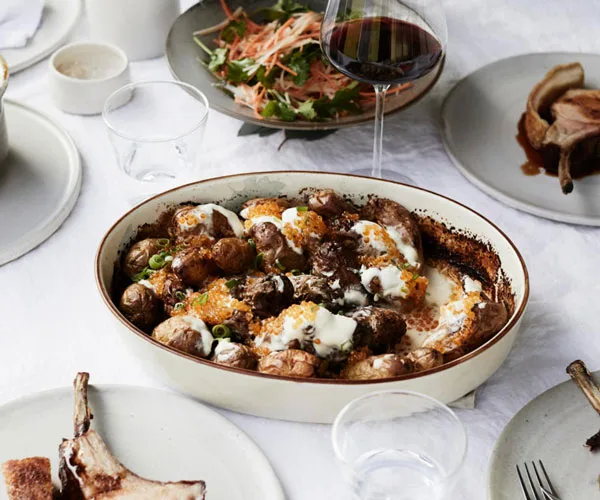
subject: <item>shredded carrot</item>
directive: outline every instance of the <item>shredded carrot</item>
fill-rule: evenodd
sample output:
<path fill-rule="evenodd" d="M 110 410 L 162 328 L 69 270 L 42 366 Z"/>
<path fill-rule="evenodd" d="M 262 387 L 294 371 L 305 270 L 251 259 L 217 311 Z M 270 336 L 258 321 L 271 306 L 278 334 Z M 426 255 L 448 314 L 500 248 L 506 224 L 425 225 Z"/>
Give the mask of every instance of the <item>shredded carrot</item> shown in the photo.
<path fill-rule="evenodd" d="M 233 14 L 231 10 L 228 5 L 227 6 L 226 0 L 220 0 L 221 5 L 228 19 L 232 19 L 233 18 Z"/>

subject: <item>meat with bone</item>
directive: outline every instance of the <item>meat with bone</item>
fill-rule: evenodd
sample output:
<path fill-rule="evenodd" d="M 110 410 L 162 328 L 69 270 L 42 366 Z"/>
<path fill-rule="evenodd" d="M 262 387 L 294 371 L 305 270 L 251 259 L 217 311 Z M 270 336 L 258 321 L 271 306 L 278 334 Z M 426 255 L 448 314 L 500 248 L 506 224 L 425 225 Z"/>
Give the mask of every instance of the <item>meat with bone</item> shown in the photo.
<path fill-rule="evenodd" d="M 75 380 L 74 439 L 64 439 L 59 448 L 60 465 L 59 474 L 62 486 L 62 498 L 66 500 L 100 500 L 117 499 L 140 500 L 204 500 L 206 489 L 204 481 L 159 482 L 142 478 L 126 468 L 113 457 L 99 434 L 90 427 L 92 415 L 88 406 L 87 387 L 89 377 L 88 373 L 79 373 Z"/>

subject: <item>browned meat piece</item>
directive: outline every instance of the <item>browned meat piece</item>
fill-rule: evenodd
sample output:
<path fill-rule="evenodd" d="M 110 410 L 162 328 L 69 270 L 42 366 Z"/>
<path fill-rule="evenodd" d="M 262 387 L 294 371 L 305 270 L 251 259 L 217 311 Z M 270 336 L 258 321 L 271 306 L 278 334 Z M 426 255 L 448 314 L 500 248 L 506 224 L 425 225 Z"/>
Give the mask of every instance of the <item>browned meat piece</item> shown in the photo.
<path fill-rule="evenodd" d="M 159 239 L 153 238 L 148 238 L 135 243 L 131 247 L 124 258 L 122 268 L 126 275 L 130 278 L 132 278 L 146 268 L 151 257 L 163 250 Z"/>
<path fill-rule="evenodd" d="M 397 354 L 383 354 L 375 356 L 371 356 L 354 364 L 346 366 L 342 371 L 342 377 L 353 380 L 364 380 L 386 378 L 401 376 L 413 372 L 414 368 L 412 361 Z"/>
<path fill-rule="evenodd" d="M 428 348 L 417 348 L 406 357 L 413 362 L 416 371 L 420 371 L 438 367 L 443 364 L 443 355 L 438 351 Z"/>
<path fill-rule="evenodd" d="M 163 344 L 183 352 L 200 357 L 205 358 L 210 355 L 214 338 L 202 320 L 191 316 L 174 316 L 164 321 L 154 328 L 152 337 Z"/>
<path fill-rule="evenodd" d="M 575 89 L 568 91 L 553 104 L 551 108 L 554 121 L 547 130 L 542 144 L 544 148 L 558 148 L 559 153 L 558 168 L 558 174 L 561 187 L 566 195 L 573 190 L 572 170 L 579 164 L 587 162 L 589 155 L 596 168 L 600 163 L 599 151 L 597 147 L 600 136 L 600 90 Z M 587 148 L 578 150 L 579 154 L 575 154 L 577 146 L 585 142 L 593 146 L 589 152 Z"/>
<path fill-rule="evenodd" d="M 255 370 L 257 367 L 258 359 L 257 355 L 253 352 L 245 345 L 225 340 L 220 340 L 215 348 L 215 351 L 211 360 L 215 363 L 238 368 L 250 370 Z"/>
<path fill-rule="evenodd" d="M 351 244 L 353 240 L 345 240 L 344 242 L 336 241 L 327 241 L 320 245 L 312 255 L 311 261 L 313 274 L 319 276 L 334 280 L 339 280 L 340 284 L 343 288 L 350 285 L 360 285 L 360 277 L 352 270 L 357 270 L 360 266 L 357 259 L 356 246 Z"/>
<path fill-rule="evenodd" d="M 176 304 L 182 302 L 182 298 L 186 293 L 186 287 L 181 279 L 176 274 L 167 272 L 163 281 L 160 287 L 159 297 L 163 303 L 165 313 L 168 315 L 172 314 Z"/>
<path fill-rule="evenodd" d="M 251 337 L 249 327 L 253 318 L 252 313 L 236 310 L 234 310 L 229 318 L 221 322 L 232 331 L 234 339 L 245 341 Z"/>
<path fill-rule="evenodd" d="M 323 189 L 310 194 L 308 201 L 308 205 L 309 209 L 316 212 L 323 217 L 334 217 L 339 216 L 345 212 L 350 213 L 356 213 L 357 211 L 355 207 L 334 191 L 330 189 Z"/>
<path fill-rule="evenodd" d="M 234 236 L 240 238 L 243 234 L 243 225 L 236 214 L 229 210 L 214 204 L 207 204 L 203 205 L 187 205 L 180 208 L 174 213 L 170 229 L 170 233 L 180 241 L 185 241 L 196 236 L 200 235 L 215 239 Z"/>
<path fill-rule="evenodd" d="M 444 363 L 453 360 L 475 349 L 487 341 L 503 327 L 507 320 L 507 312 L 505 304 L 483 301 L 474 304 L 469 311 L 458 311 L 458 316 L 446 318 L 443 308 L 439 326 L 423 343 L 423 347 L 434 349 L 443 354 Z M 458 308 L 449 303 L 449 310 Z M 460 320 L 456 318 L 465 318 Z"/>
<path fill-rule="evenodd" d="M 306 265 L 306 260 L 303 255 L 294 251 L 289 245 L 285 237 L 280 231 L 275 224 L 268 222 L 262 222 L 252 226 L 249 233 L 255 243 L 257 253 L 262 256 L 259 258 L 257 264 L 268 273 L 279 273 L 296 269 L 303 270 Z"/>
<path fill-rule="evenodd" d="M 357 328 L 355 332 L 354 343 L 354 347 L 367 346 L 376 354 L 385 353 L 392 346 L 399 342 L 406 333 L 406 324 L 401 314 L 393 310 L 376 307 L 369 306 L 356 309 L 345 314 L 357 322 Z"/>
<path fill-rule="evenodd" d="M 171 265 L 171 269 L 181 280 L 186 285 L 191 286 L 200 287 L 209 275 L 214 274 L 216 270 L 210 251 L 203 248 L 189 247 L 181 250 L 174 255 Z"/>
<path fill-rule="evenodd" d="M 159 321 L 161 310 L 161 304 L 153 290 L 139 283 L 133 283 L 126 288 L 121 297 L 119 304 L 119 309 L 129 321 L 142 330 L 147 331 L 153 327 Z"/>
<path fill-rule="evenodd" d="M 277 316 L 282 310 L 290 305 L 293 299 L 294 291 L 293 285 L 285 275 L 269 275 L 247 280 L 243 288 L 242 300 L 251 306 L 252 310 L 257 316 L 264 317 Z"/>
<path fill-rule="evenodd" d="M 59 448 L 60 465 L 59 474 L 62 485 L 62 498 L 69 500 L 83 500 L 133 499 L 155 500 L 204 500 L 206 487 L 203 481 L 160 482 L 141 478 L 126 468 L 113 457 L 98 433 L 90 427 L 92 415 L 87 402 L 87 386 L 89 374 L 80 372 L 75 380 L 75 407 L 74 418 L 75 438 L 63 440 Z"/>
<path fill-rule="evenodd" d="M 230 237 L 219 240 L 214 246 L 212 250 L 214 260 L 217 266 L 227 274 L 238 274 L 248 270 L 251 267 L 255 254 L 252 248 L 248 242 L 239 238 Z"/>
<path fill-rule="evenodd" d="M 317 304 L 324 304 L 329 309 L 339 307 L 338 301 L 343 297 L 341 286 L 335 289 L 331 287 L 328 280 L 323 277 L 311 275 L 299 275 L 295 276 L 288 276 L 294 288 L 294 301 L 299 302 L 306 301 L 313 302 Z"/>
<path fill-rule="evenodd" d="M 578 88 L 582 88 L 584 83 L 584 70 L 579 62 L 557 66 L 552 69 L 545 75 L 544 79 L 535 86 L 529 95 L 525 117 L 525 128 L 529 142 L 536 149 L 541 149 L 547 131 L 550 126 L 549 122 L 551 117 L 550 109 L 552 104 L 569 89 Z"/>
<path fill-rule="evenodd" d="M 19 460 L 9 460 L 2 465 L 2 471 L 4 476 L 8 500 L 52 500 L 53 496 L 53 490 L 50 460 L 44 457 L 33 457 Z"/>
<path fill-rule="evenodd" d="M 320 363 L 319 358 L 313 354 L 301 350 L 293 349 L 283 351 L 273 352 L 261 358 L 258 368 L 260 372 L 280 376 L 285 376 L 307 378 L 314 377 L 318 370 Z"/>
<path fill-rule="evenodd" d="M 423 264 L 423 252 L 421 236 L 417 222 L 409 211 L 402 205 L 394 201 L 383 198 L 372 197 L 365 206 L 361 209 L 361 218 L 375 222 L 386 228 L 386 229 L 395 242 L 398 249 L 408 264 L 417 270 L 421 268 Z"/>

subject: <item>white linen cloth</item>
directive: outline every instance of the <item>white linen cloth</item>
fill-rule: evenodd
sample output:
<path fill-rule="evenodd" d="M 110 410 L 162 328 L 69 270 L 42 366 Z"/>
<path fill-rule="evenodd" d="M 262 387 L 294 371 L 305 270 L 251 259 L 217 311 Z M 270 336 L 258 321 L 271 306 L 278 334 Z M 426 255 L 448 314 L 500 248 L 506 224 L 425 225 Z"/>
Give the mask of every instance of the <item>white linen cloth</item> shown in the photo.
<path fill-rule="evenodd" d="M 591 369 L 600 369 L 598 302 L 600 295 L 600 229 L 555 223 L 508 208 L 475 188 L 453 166 L 440 143 L 439 110 L 442 98 L 457 80 L 491 61 L 521 53 L 541 51 L 577 51 L 600 52 L 600 39 L 597 35 L 600 6 L 599 0 L 444 0 L 449 26 L 448 58 L 443 77 L 429 97 L 409 109 L 385 121 L 384 165 L 405 173 L 421 186 L 458 200 L 487 216 L 511 237 L 528 262 L 532 292 L 522 331 L 508 360 L 479 391 L 476 409 L 457 411 L 468 430 L 469 448 L 464 468 L 448 500 L 485 500 L 487 465 L 496 439 L 511 417 L 532 398 L 567 378 L 565 368 L 573 359 L 583 358 Z M 77 370 L 90 370 L 94 383 L 122 383 L 160 387 L 123 345 L 96 290 L 93 274 L 94 253 L 104 232 L 129 207 L 118 189 L 123 177 L 117 169 L 101 118 L 65 115 L 52 106 L 45 82 L 46 62 L 14 76 L 7 97 L 24 101 L 49 114 L 70 131 L 85 161 L 83 186 L 77 205 L 61 229 L 44 244 L 22 258 L 0 268 L 0 404 L 35 391 L 69 385 Z M 205 176 L 273 169 L 346 171 L 371 166 L 372 125 L 343 130 L 316 142 L 289 141 L 277 152 L 282 135 L 235 137 L 241 123 L 211 110 L 204 145 Z M 299 424 L 257 418 L 219 410 L 250 435 L 266 453 L 282 482 L 290 500 L 348 500 L 330 445 L 330 426 Z M 164 59 L 131 64 L 133 80 L 171 78 Z M 74 37 L 84 39 L 87 33 L 82 28 Z"/>
<path fill-rule="evenodd" d="M 0 3 L 0 49 L 15 48 L 21 48 L 27 45 L 28 41 L 35 33 L 40 25 L 44 4 L 44 0 L 2 0 Z"/>

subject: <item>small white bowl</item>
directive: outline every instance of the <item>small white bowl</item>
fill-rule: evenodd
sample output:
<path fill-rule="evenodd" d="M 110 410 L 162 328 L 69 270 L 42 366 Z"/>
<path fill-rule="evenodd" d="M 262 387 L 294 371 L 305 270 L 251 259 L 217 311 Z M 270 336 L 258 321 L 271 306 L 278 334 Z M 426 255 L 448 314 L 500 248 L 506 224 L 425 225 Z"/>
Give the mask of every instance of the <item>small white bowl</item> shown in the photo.
<path fill-rule="evenodd" d="M 77 42 L 65 46 L 55 52 L 50 59 L 49 80 L 51 94 L 55 103 L 59 108 L 68 113 L 84 115 L 101 114 L 106 98 L 115 91 L 130 82 L 129 63 L 126 54 L 118 47 L 108 44 L 93 42 Z"/>

